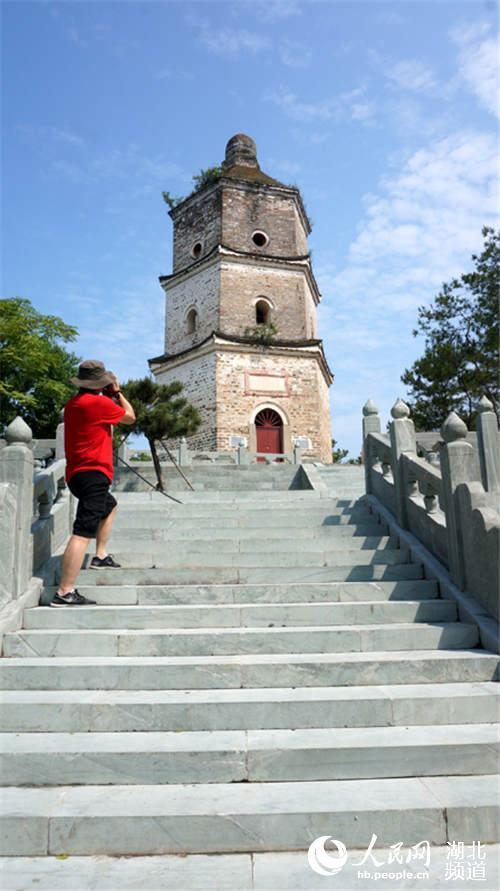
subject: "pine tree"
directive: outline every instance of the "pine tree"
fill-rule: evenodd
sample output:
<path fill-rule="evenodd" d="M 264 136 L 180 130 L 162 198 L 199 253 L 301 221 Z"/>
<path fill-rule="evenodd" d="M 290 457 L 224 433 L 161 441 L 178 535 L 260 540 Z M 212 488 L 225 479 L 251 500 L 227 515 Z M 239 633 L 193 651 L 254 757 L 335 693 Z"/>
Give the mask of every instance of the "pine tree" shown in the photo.
<path fill-rule="evenodd" d="M 499 383 L 498 357 L 499 335 L 500 246 L 500 233 L 489 227 L 483 227 L 484 247 L 481 254 L 472 256 L 475 269 L 444 285 L 431 306 L 419 308 L 417 329 L 412 333 L 425 335 L 425 348 L 423 356 L 404 372 L 401 380 L 409 389 L 411 414 L 418 430 L 438 429 L 451 410 L 457 412 L 470 428 L 474 427 L 479 399 L 484 395 L 492 402 L 498 415 Z"/>
<path fill-rule="evenodd" d="M 157 442 L 164 439 L 174 439 L 184 436 L 190 436 L 197 430 L 201 422 L 201 418 L 197 409 L 185 398 L 179 395 L 183 388 L 180 382 L 175 381 L 167 385 L 157 384 L 151 377 L 128 381 L 120 387 L 125 396 L 131 403 L 136 414 L 136 423 L 127 429 L 134 433 L 143 434 L 149 442 L 159 490 L 164 491 L 164 487 L 160 463 L 156 446 Z"/>

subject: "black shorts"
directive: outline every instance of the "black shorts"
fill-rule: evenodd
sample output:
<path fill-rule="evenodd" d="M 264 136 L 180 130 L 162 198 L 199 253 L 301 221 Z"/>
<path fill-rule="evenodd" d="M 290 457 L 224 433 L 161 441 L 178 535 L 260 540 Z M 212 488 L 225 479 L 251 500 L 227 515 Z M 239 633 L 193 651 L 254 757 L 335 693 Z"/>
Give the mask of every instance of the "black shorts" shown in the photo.
<path fill-rule="evenodd" d="M 106 475 L 99 471 L 90 470 L 76 473 L 70 479 L 68 486 L 72 494 L 78 499 L 78 503 L 75 521 L 73 527 L 73 534 L 78 536 L 95 539 L 99 523 L 109 515 L 117 503 L 114 497 L 109 493 L 110 481 Z"/>

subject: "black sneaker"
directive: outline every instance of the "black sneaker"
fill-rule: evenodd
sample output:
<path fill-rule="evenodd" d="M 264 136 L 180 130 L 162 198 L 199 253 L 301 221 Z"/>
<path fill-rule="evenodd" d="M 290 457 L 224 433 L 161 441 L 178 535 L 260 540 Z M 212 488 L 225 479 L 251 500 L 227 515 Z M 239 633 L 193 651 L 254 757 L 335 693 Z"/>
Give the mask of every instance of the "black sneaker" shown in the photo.
<path fill-rule="evenodd" d="M 57 592 L 56 594 L 50 603 L 50 607 L 79 606 L 97 605 L 95 601 L 85 598 L 82 594 L 81 596 L 76 588 L 65 596 L 60 596 Z"/>
<path fill-rule="evenodd" d="M 121 565 L 116 562 L 111 555 L 107 555 L 105 558 L 101 558 L 94 556 L 91 561 L 89 567 L 90 569 L 111 568 L 121 568 Z"/>

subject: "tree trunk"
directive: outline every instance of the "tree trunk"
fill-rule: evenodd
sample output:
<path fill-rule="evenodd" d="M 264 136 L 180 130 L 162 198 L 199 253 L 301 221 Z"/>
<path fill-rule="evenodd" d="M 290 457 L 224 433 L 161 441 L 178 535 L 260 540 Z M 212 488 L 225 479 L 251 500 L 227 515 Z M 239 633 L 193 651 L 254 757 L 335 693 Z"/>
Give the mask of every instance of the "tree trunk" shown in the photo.
<path fill-rule="evenodd" d="M 154 467 L 157 479 L 157 487 L 159 491 L 164 491 L 164 486 L 162 477 L 161 466 L 158 456 L 154 440 L 148 439 L 150 447 L 153 460 Z"/>

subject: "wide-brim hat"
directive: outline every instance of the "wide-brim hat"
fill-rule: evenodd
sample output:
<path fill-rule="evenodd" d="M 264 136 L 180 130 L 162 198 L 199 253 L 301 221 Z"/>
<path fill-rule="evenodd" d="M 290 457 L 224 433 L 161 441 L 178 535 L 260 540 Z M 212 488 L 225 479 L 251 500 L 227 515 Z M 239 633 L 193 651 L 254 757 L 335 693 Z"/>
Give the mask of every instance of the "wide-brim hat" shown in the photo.
<path fill-rule="evenodd" d="M 106 369 L 104 363 L 98 360 L 86 360 L 80 364 L 77 377 L 70 379 L 71 384 L 80 388 L 99 390 L 114 382 L 115 378 L 114 374 L 110 371 Z"/>

